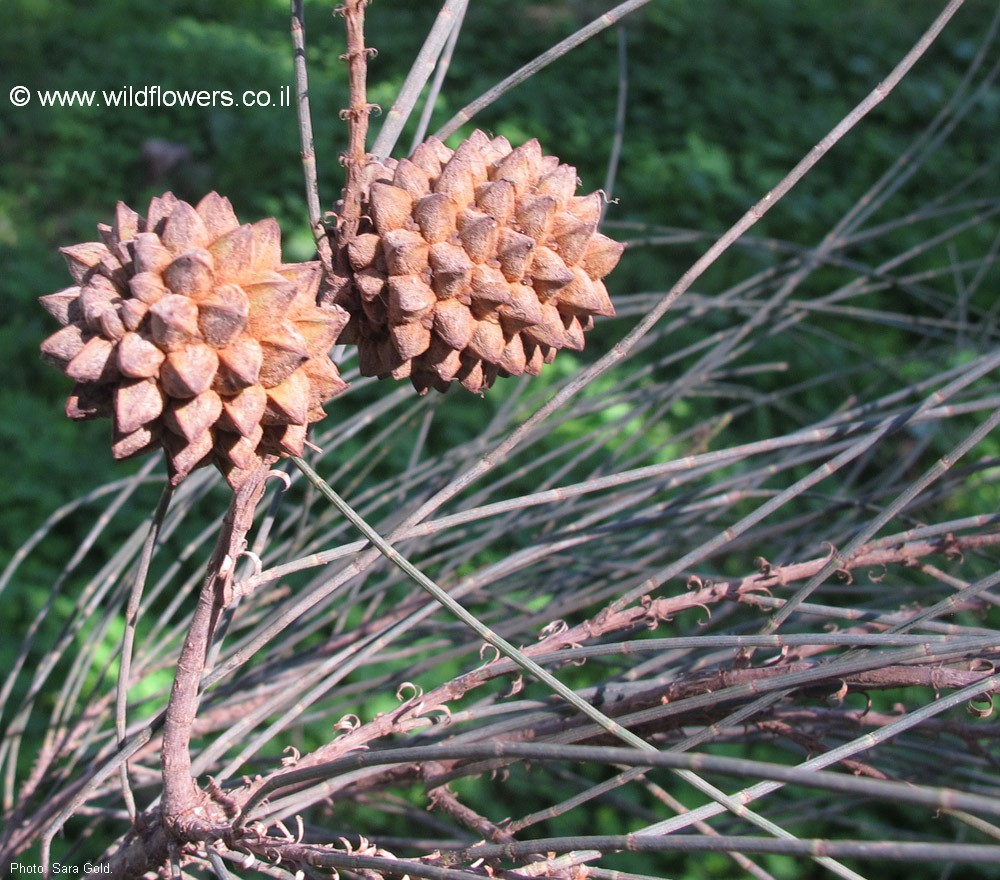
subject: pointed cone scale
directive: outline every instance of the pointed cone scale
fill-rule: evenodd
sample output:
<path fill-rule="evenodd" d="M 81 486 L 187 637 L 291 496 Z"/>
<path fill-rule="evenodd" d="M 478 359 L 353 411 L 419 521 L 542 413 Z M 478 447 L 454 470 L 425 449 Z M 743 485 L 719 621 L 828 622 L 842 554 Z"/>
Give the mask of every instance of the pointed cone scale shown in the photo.
<path fill-rule="evenodd" d="M 252 224 L 252 266 L 255 271 L 277 270 L 281 263 L 280 228 L 276 220 L 271 217 Z"/>
<path fill-rule="evenodd" d="M 563 210 L 573 196 L 579 183 L 576 170 L 573 166 L 561 164 L 554 169 L 544 174 L 539 181 L 536 190 L 537 194 L 550 196 L 555 199 L 558 209 Z"/>
<path fill-rule="evenodd" d="M 116 434 L 113 439 L 112 446 L 112 455 L 117 460 L 123 460 L 153 451 L 159 444 L 159 431 L 150 427 L 142 427 L 128 434 Z"/>
<path fill-rule="evenodd" d="M 210 253 L 202 248 L 193 248 L 180 253 L 163 272 L 163 278 L 166 285 L 173 293 L 185 295 L 196 299 L 208 293 L 213 286 L 215 263 Z"/>
<path fill-rule="evenodd" d="M 490 158 L 491 164 L 494 164 L 512 151 L 512 146 L 507 138 L 502 136 L 498 136 L 491 139 L 486 152 Z"/>
<path fill-rule="evenodd" d="M 150 379 L 124 381 L 117 386 L 114 393 L 114 429 L 121 434 L 131 434 L 140 428 L 154 422 L 163 413 L 164 405 L 163 395 L 157 383 Z"/>
<path fill-rule="evenodd" d="M 513 231 L 507 228 L 502 228 L 499 233 L 497 256 L 503 276 L 510 282 L 521 281 L 530 262 L 535 245 L 535 241 L 531 237 Z"/>
<path fill-rule="evenodd" d="M 521 232 L 539 241 L 549 234 L 556 211 L 557 203 L 553 197 L 546 195 L 527 195 L 518 202 L 515 213 L 515 218 Z"/>
<path fill-rule="evenodd" d="M 184 399 L 196 396 L 211 387 L 219 366 L 219 357 L 214 349 L 204 343 L 196 343 L 169 353 L 161 369 L 160 377 L 163 389 L 170 398 Z"/>
<path fill-rule="evenodd" d="M 164 351 L 175 351 L 201 338 L 198 326 L 198 307 L 189 297 L 179 294 L 167 294 L 155 302 L 150 308 L 150 334 L 153 341 Z"/>
<path fill-rule="evenodd" d="M 453 297 L 464 297 L 469 291 L 474 265 L 463 247 L 446 242 L 439 242 L 431 247 L 429 261 L 432 272 L 432 284 L 434 292 L 442 299 Z"/>
<path fill-rule="evenodd" d="M 457 212 L 455 203 L 447 194 L 436 192 L 418 199 L 413 209 L 414 218 L 420 228 L 420 232 L 423 239 L 432 244 L 446 239 L 455 229 Z"/>
<path fill-rule="evenodd" d="M 160 196 L 152 198 L 146 212 L 145 231 L 160 235 L 167 220 L 180 200 L 171 192 L 167 192 Z"/>
<path fill-rule="evenodd" d="M 164 440 L 167 451 L 168 465 L 171 472 L 171 484 L 176 485 L 195 469 L 203 464 L 207 464 L 206 460 L 212 452 L 214 441 L 211 432 L 207 432 L 193 442 L 188 442 L 184 439 L 170 433 L 164 433 Z"/>
<path fill-rule="evenodd" d="M 418 322 L 393 325 L 389 327 L 393 345 L 401 361 L 407 361 L 425 352 L 430 345 L 431 337 L 431 331 Z"/>
<path fill-rule="evenodd" d="M 246 438 L 251 438 L 259 427 L 262 418 L 267 404 L 267 394 L 261 385 L 252 385 L 235 395 L 221 398 L 222 412 L 220 419 L 220 427 L 233 431 Z"/>
<path fill-rule="evenodd" d="M 611 272 L 617 265 L 625 248 L 624 244 L 596 232 L 590 239 L 580 264 L 590 277 L 595 280 L 602 278 Z"/>
<path fill-rule="evenodd" d="M 161 242 L 158 236 L 153 233 L 148 232 L 138 234 L 132 244 L 134 270 L 137 274 L 147 272 L 158 275 L 163 271 L 173 258 L 171 253 Z"/>
<path fill-rule="evenodd" d="M 348 383 L 342 379 L 338 370 L 329 358 L 317 358 L 306 362 L 301 369 L 309 380 L 309 401 L 310 421 L 314 421 L 312 414 L 327 402 L 347 389 Z"/>
<path fill-rule="evenodd" d="M 135 238 L 139 231 L 140 218 L 137 212 L 118 200 L 116 205 L 114 222 L 111 228 L 112 237 L 117 244 Z"/>
<path fill-rule="evenodd" d="M 211 429 L 218 420 L 223 408 L 222 401 L 218 394 L 211 390 L 206 390 L 192 398 L 180 401 L 172 401 L 164 416 L 164 420 L 168 428 L 183 437 L 189 442 L 194 442 Z"/>
<path fill-rule="evenodd" d="M 63 325 L 69 324 L 80 320 L 83 316 L 79 301 L 81 291 L 80 287 L 75 286 L 45 296 L 39 297 L 39 301 L 45 310 Z"/>
<path fill-rule="evenodd" d="M 160 275 L 150 272 L 143 272 L 132 277 L 128 283 L 129 290 L 133 298 L 146 305 L 151 306 L 169 293 L 163 283 Z"/>
<path fill-rule="evenodd" d="M 419 359 L 420 370 L 415 372 L 426 372 L 431 371 L 438 377 L 448 382 L 455 378 L 462 366 L 461 356 L 460 352 L 435 335 L 428 350 Z"/>
<path fill-rule="evenodd" d="M 312 358 L 320 358 L 326 356 L 349 319 L 347 313 L 340 309 L 335 313 L 329 310 L 316 308 L 311 315 L 300 318 L 294 322 L 297 331 L 305 341 L 308 356 Z"/>
<path fill-rule="evenodd" d="M 301 312 L 310 312 L 317 307 L 318 295 L 323 278 L 322 265 L 318 260 L 304 263 L 284 264 L 278 268 L 278 273 L 296 287 L 296 294 L 291 305 L 289 315 L 295 320 Z"/>
<path fill-rule="evenodd" d="M 60 252 L 64 257 L 71 275 L 76 283 L 81 283 L 94 267 L 98 266 L 103 258 L 109 254 L 108 249 L 102 242 L 89 242 L 61 248 Z"/>
<path fill-rule="evenodd" d="M 499 179 L 484 184 L 477 189 L 476 198 L 476 206 L 478 210 L 494 218 L 500 226 L 506 226 L 514 214 L 516 199 L 516 194 L 514 186 L 510 181 Z"/>
<path fill-rule="evenodd" d="M 556 215 L 551 232 L 555 247 L 565 263 L 570 266 L 575 265 L 581 260 L 591 238 L 595 234 L 596 225 L 579 219 L 568 212 L 562 212 Z"/>
<path fill-rule="evenodd" d="M 606 292 L 601 283 L 592 281 L 585 271 L 579 267 L 572 267 L 573 280 L 561 289 L 556 296 L 555 302 L 561 312 L 578 316 L 596 315 L 614 316 L 614 311 Z"/>
<path fill-rule="evenodd" d="M 106 338 L 116 341 L 120 340 L 126 330 L 125 326 L 117 308 L 111 307 L 103 312 L 100 317 L 100 333 Z"/>
<path fill-rule="evenodd" d="M 397 380 L 407 378 L 412 374 L 414 361 L 413 359 L 403 361 L 390 372 L 390 377 Z"/>
<path fill-rule="evenodd" d="M 216 192 L 211 192 L 202 198 L 196 207 L 196 211 L 202 219 L 209 234 L 210 240 L 215 240 L 239 227 L 239 222 L 229 199 L 220 195 Z"/>
<path fill-rule="evenodd" d="M 599 191 L 585 196 L 575 196 L 567 203 L 566 210 L 578 219 L 584 222 L 595 225 L 599 222 L 603 205 L 603 197 Z"/>
<path fill-rule="evenodd" d="M 206 342 L 216 348 L 223 348 L 235 339 L 246 326 L 250 309 L 249 299 L 244 291 L 236 284 L 226 284 L 215 288 L 198 302 L 198 325 L 200 333 Z"/>
<path fill-rule="evenodd" d="M 457 147 L 449 161 L 460 162 L 468 166 L 476 178 L 477 185 L 485 181 L 487 176 L 488 158 L 487 154 L 489 150 L 490 140 L 485 133 L 477 129 Z"/>
<path fill-rule="evenodd" d="M 154 378 L 159 375 L 160 369 L 166 357 L 165 353 L 150 340 L 136 332 L 126 332 L 119 341 L 116 352 L 117 366 L 122 375 L 132 379 L 141 379 Z"/>
<path fill-rule="evenodd" d="M 43 359 L 48 363 L 65 372 L 66 366 L 82 351 L 89 337 L 89 330 L 86 334 L 80 325 L 74 323 L 62 328 L 45 339 L 40 346 Z"/>
<path fill-rule="evenodd" d="M 374 267 L 369 267 L 357 273 L 354 280 L 361 298 L 366 301 L 371 301 L 381 296 L 385 289 L 385 274 Z"/>
<path fill-rule="evenodd" d="M 263 437 L 263 429 L 258 425 L 254 437 L 248 438 L 233 434 L 216 433 L 216 451 L 230 461 L 235 468 L 235 472 L 229 472 L 224 469 L 227 481 L 235 487 L 239 486 L 245 478 L 247 472 L 256 466 L 262 458 L 258 452 L 258 446 Z"/>
<path fill-rule="evenodd" d="M 465 351 L 476 357 L 492 363 L 498 362 L 506 345 L 502 329 L 499 324 L 488 321 L 480 321 Z"/>
<path fill-rule="evenodd" d="M 410 195 L 404 190 L 390 184 L 376 183 L 371 187 L 370 198 L 370 212 L 378 232 L 383 235 L 392 230 L 403 227 L 409 219 L 412 208 L 413 201 Z"/>
<path fill-rule="evenodd" d="M 533 343 L 525 345 L 526 363 L 523 371 L 533 376 L 538 376 L 544 363 L 544 354 L 541 347 L 536 344 Z"/>
<path fill-rule="evenodd" d="M 499 234 L 498 222 L 489 215 L 478 211 L 466 210 L 459 219 L 459 237 L 463 248 L 474 263 L 482 263 L 492 258 L 496 252 Z"/>
<path fill-rule="evenodd" d="M 275 324 L 284 320 L 297 293 L 296 285 L 276 273 L 270 272 L 263 275 L 256 281 L 242 286 L 249 299 L 250 309 L 248 320 L 248 327 L 251 334 L 259 337 Z"/>
<path fill-rule="evenodd" d="M 231 395 L 258 383 L 263 361 L 263 350 L 258 340 L 246 336 L 240 336 L 227 347 L 218 351 L 219 367 L 212 386 L 213 390 L 222 395 Z"/>
<path fill-rule="evenodd" d="M 382 240 L 382 246 L 388 271 L 391 276 L 420 274 L 427 268 L 429 247 L 427 242 L 419 233 L 406 229 L 395 229 L 385 234 Z"/>
<path fill-rule="evenodd" d="M 95 336 L 87 341 L 83 347 L 66 366 L 65 373 L 77 382 L 101 384 L 112 382 L 120 376 L 114 355 L 115 345 L 112 341 Z"/>
<path fill-rule="evenodd" d="M 101 331 L 101 316 L 107 309 L 112 308 L 115 303 L 120 302 L 120 295 L 108 279 L 101 276 L 96 276 L 82 286 L 79 301 L 79 305 L 85 322 L 93 330 L 97 332 Z"/>
<path fill-rule="evenodd" d="M 571 282 L 574 276 L 560 256 L 551 249 L 544 246 L 537 246 L 534 251 L 530 272 L 533 285 L 541 298 L 545 299 L 553 295 L 557 291 Z"/>
<path fill-rule="evenodd" d="M 261 447 L 270 454 L 301 456 L 304 452 L 307 429 L 305 425 L 294 424 L 281 426 L 270 426 L 265 429 Z"/>
<path fill-rule="evenodd" d="M 584 332 L 578 319 L 574 316 L 563 316 L 564 338 L 564 347 L 569 349 L 578 351 L 582 350 L 585 346 Z"/>
<path fill-rule="evenodd" d="M 148 311 L 148 306 L 144 303 L 136 299 L 133 298 L 124 300 L 117 308 L 125 330 L 133 332 L 138 331 Z"/>
<path fill-rule="evenodd" d="M 432 136 L 423 141 L 414 151 L 410 157 L 411 161 L 425 171 L 432 177 L 436 177 L 440 174 L 442 166 L 450 159 L 452 152 L 442 141 Z"/>
<path fill-rule="evenodd" d="M 509 154 L 495 164 L 490 171 L 490 176 L 492 180 L 504 179 L 510 181 L 518 195 L 522 195 L 530 185 L 534 184 L 538 180 L 541 161 L 541 149 L 539 143 L 536 139 L 532 139 L 516 148 Z"/>
<path fill-rule="evenodd" d="M 469 308 L 455 299 L 441 301 L 435 309 L 434 324 L 434 332 L 449 348 L 460 351 L 465 349 L 475 332 L 477 323 Z"/>
<path fill-rule="evenodd" d="M 564 343 L 564 330 L 561 317 L 555 307 L 547 303 L 541 304 L 542 320 L 536 324 L 524 329 L 525 334 L 541 345 L 557 349 L 562 347 Z"/>
<path fill-rule="evenodd" d="M 476 265 L 473 270 L 471 283 L 472 299 L 473 305 L 485 302 L 490 308 L 511 301 L 511 287 L 500 270 L 486 265 Z"/>
<path fill-rule="evenodd" d="M 348 244 L 347 249 L 348 259 L 354 271 L 359 272 L 373 264 L 379 251 L 381 237 L 373 233 L 367 233 L 357 236 Z"/>
<path fill-rule="evenodd" d="M 108 249 L 114 259 L 120 263 L 126 263 L 130 262 L 130 256 L 126 250 L 119 250 L 118 242 L 115 240 L 112 227 L 106 224 L 98 223 L 97 229 L 102 242 Z"/>
<path fill-rule="evenodd" d="M 389 279 L 388 313 L 391 323 L 397 323 L 424 315 L 438 302 L 434 291 L 417 275 L 398 276 L 394 276 Z"/>
<path fill-rule="evenodd" d="M 511 296 L 508 303 L 501 306 L 498 311 L 502 325 L 509 335 L 542 322 L 543 316 L 539 300 L 533 288 L 523 285 L 510 285 Z"/>
<path fill-rule="evenodd" d="M 393 176 L 393 185 L 407 192 L 411 199 L 416 200 L 430 192 L 430 181 L 428 173 L 409 159 L 402 159 L 398 163 Z"/>
<path fill-rule="evenodd" d="M 262 425 L 289 424 L 306 424 L 309 410 L 309 379 L 303 372 L 296 371 L 279 384 L 266 390 L 267 402 L 262 421 Z"/>
<path fill-rule="evenodd" d="M 250 224 L 245 224 L 229 231 L 213 241 L 208 249 L 218 267 L 220 279 L 238 283 L 252 279 L 253 271 L 253 257 L 254 249 L 253 230 Z"/>
<path fill-rule="evenodd" d="M 205 224 L 201 217 L 191 205 L 182 201 L 177 201 L 165 222 L 160 237 L 162 244 L 175 256 L 191 248 L 205 248 L 210 242 L 209 234 Z"/>
<path fill-rule="evenodd" d="M 465 362 L 457 377 L 464 388 L 473 393 L 480 393 L 487 385 L 487 381 L 482 362 L 477 360 L 471 360 Z"/>
<path fill-rule="evenodd" d="M 521 375 L 525 371 L 526 361 L 526 357 L 521 336 L 518 334 L 514 334 L 505 347 L 498 362 L 499 366 L 508 373 L 515 376 Z"/>
<path fill-rule="evenodd" d="M 433 185 L 433 192 L 446 196 L 459 209 L 465 208 L 474 200 L 476 182 L 470 168 L 468 159 L 453 156 L 442 169 L 441 173 Z"/>
<path fill-rule="evenodd" d="M 259 340 L 264 354 L 258 381 L 267 389 L 284 382 L 309 357 L 305 339 L 290 322 L 283 322 Z"/>

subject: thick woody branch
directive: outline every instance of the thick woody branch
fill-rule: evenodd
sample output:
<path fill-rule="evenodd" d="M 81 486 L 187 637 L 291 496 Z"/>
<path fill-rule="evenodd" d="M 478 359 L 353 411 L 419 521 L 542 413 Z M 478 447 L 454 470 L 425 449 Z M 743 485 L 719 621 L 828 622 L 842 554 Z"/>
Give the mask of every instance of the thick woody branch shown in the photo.
<path fill-rule="evenodd" d="M 165 716 L 161 762 L 163 782 L 162 818 L 168 830 L 183 838 L 185 827 L 207 801 L 191 777 L 190 742 L 200 700 L 200 684 L 217 622 L 223 609 L 232 599 L 232 581 L 236 560 L 246 547 L 246 536 L 253 522 L 255 510 L 263 494 L 270 463 L 264 460 L 234 495 L 224 520 L 203 587 L 177 663 L 175 677 Z"/>

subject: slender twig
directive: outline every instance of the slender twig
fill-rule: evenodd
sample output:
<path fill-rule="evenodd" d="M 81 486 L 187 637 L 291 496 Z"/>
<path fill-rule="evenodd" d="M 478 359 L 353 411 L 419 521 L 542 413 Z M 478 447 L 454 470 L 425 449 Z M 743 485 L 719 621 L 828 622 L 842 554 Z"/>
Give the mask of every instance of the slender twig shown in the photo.
<path fill-rule="evenodd" d="M 620 21 L 627 15 L 647 4 L 651 0 L 627 0 L 605 13 L 527 64 L 489 90 L 457 113 L 443 126 L 436 132 L 436 136 L 443 139 L 451 134 L 508 91 L 525 81 L 542 69 L 602 31 Z"/>
<path fill-rule="evenodd" d="M 410 70 L 397 98 L 387 115 L 372 149 L 372 154 L 382 160 L 390 155 L 406 123 L 450 36 L 456 29 L 468 0 L 446 0 L 439 12 L 432 28 Z"/>
<path fill-rule="evenodd" d="M 468 0 L 459 0 L 455 14 L 455 19 L 451 27 L 446 44 L 439 58 L 435 69 L 434 78 L 428 91 L 420 117 L 411 143 L 410 154 L 414 151 L 420 143 L 426 139 L 432 116 L 455 50 L 468 4 Z"/>
<path fill-rule="evenodd" d="M 151 522 L 148 535 L 138 563 L 132 589 L 129 594 L 125 615 L 125 626 L 122 641 L 116 699 L 116 712 L 115 727 L 120 747 L 124 744 L 126 737 L 128 702 L 128 692 L 134 643 L 140 605 L 154 549 L 173 494 L 173 485 L 167 481 Z M 122 763 L 119 772 L 123 795 L 130 818 L 135 822 L 136 808 L 128 777 L 128 761 Z"/>
<path fill-rule="evenodd" d="M 601 214 L 602 222 L 613 199 L 614 188 L 623 144 L 628 96 L 628 51 L 626 26 L 622 25 L 617 29 L 618 59 L 618 93 L 614 132 L 603 189 L 605 197 L 602 203 Z"/>
<path fill-rule="evenodd" d="M 321 260 L 328 271 L 332 268 L 331 247 L 323 219 L 318 182 L 316 158 L 309 100 L 308 69 L 305 44 L 304 0 L 291 0 L 291 31 L 294 59 L 296 106 L 299 130 L 301 155 L 305 180 L 305 193 L 310 224 Z"/>

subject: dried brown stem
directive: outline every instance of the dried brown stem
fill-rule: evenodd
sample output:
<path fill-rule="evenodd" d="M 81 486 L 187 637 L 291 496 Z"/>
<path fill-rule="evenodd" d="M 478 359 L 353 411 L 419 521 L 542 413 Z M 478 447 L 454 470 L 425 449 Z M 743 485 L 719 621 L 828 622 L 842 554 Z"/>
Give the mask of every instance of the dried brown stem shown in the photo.
<path fill-rule="evenodd" d="M 363 171 L 367 156 L 365 147 L 371 106 L 367 102 L 366 90 L 367 62 L 369 54 L 375 52 L 365 48 L 364 41 L 364 10 L 370 0 L 349 0 L 339 10 L 345 19 L 347 38 L 347 51 L 344 56 L 349 68 L 349 105 L 341 114 L 348 124 L 348 149 L 344 158 L 346 169 L 346 183 L 337 227 L 339 243 L 344 245 L 356 236 L 360 221 L 363 190 Z"/>
<path fill-rule="evenodd" d="M 165 718 L 161 761 L 163 782 L 163 821 L 168 830 L 182 839 L 196 810 L 205 805 L 206 797 L 200 792 L 191 776 L 190 743 L 200 699 L 200 685 L 215 628 L 222 610 L 232 599 L 232 581 L 236 560 L 246 547 L 246 536 L 253 522 L 255 510 L 263 495 L 270 462 L 265 460 L 235 493 L 226 514 L 190 626 L 180 654 Z"/>

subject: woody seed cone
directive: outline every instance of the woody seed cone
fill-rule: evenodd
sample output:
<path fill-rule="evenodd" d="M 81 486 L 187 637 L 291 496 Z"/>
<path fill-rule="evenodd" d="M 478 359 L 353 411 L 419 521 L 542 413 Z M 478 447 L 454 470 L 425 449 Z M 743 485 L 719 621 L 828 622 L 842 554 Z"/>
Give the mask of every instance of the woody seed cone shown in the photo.
<path fill-rule="evenodd" d="M 615 314 L 602 278 L 616 266 L 624 246 L 596 232 L 601 210 L 601 193 L 576 197 L 576 170 L 543 153 L 536 139 L 514 149 L 507 140 L 476 131 L 453 151 L 433 137 L 419 146 L 409 160 L 370 162 L 366 167 L 360 233 L 343 248 L 343 275 L 333 278 L 323 298 L 344 306 L 352 318 L 339 341 L 358 344 L 361 374 L 409 379 L 422 394 L 432 387 L 444 392 L 454 380 L 475 393 L 489 387 L 497 376 L 535 374 L 563 348 L 581 350 L 594 316 Z"/>
<path fill-rule="evenodd" d="M 280 252 L 280 231 L 274 219 L 241 226 L 228 200 L 212 192 L 194 207 L 168 193 L 151 201 L 145 219 L 120 202 L 112 226 L 99 225 L 101 240 L 62 249 L 76 285 L 41 298 L 42 305 L 65 326 L 42 342 L 43 357 L 76 381 L 65 410 L 72 419 L 111 417 L 114 429 L 112 453 L 119 460 L 163 447 L 175 485 L 196 467 L 215 463 L 235 488 L 262 461 L 302 452 L 308 426 L 325 416 L 321 405 L 347 387 L 327 354 L 349 317 L 336 306 L 321 308 L 315 303 L 321 275 L 318 263 L 282 264 Z"/>

